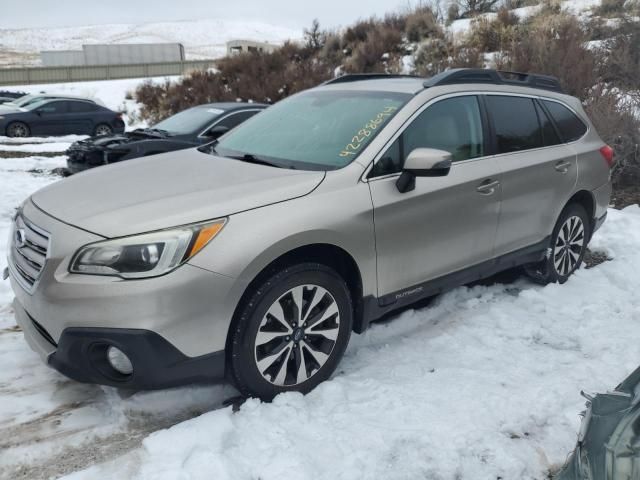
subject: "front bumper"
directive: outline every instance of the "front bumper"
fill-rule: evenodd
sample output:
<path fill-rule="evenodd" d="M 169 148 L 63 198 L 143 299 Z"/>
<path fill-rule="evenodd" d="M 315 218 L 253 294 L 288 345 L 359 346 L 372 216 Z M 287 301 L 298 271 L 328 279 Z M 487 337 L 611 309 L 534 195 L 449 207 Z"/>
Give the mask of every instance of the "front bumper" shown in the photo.
<path fill-rule="evenodd" d="M 30 290 L 23 287 L 16 270 L 9 261 L 10 282 L 15 295 L 14 303 L 17 321 L 23 329 L 27 341 L 43 360 L 66 375 L 80 381 L 135 388 L 157 388 L 220 378 L 224 369 L 224 353 L 229 326 L 242 290 L 236 279 L 187 264 L 166 275 L 149 279 L 128 280 L 112 277 L 70 274 L 68 270 L 70 258 L 79 247 L 103 238 L 63 223 L 40 211 L 32 202 L 27 201 L 22 212 L 24 217 L 50 234 L 50 245 L 44 267 L 36 285 Z M 115 381 L 98 368 L 92 355 L 94 344 L 113 345 L 126 352 L 137 365 L 135 375 L 124 384 L 120 378 Z"/>
<path fill-rule="evenodd" d="M 148 330 L 115 328 L 93 328 L 73 327 L 64 329 L 57 344 L 46 330 L 29 315 L 19 302 L 14 301 L 17 322 L 23 330 L 26 340 L 33 350 L 40 355 L 47 364 L 66 376 L 80 382 L 102 384 L 121 388 L 144 389 L 158 389 L 193 383 L 214 382 L 224 378 L 225 366 L 225 357 L 224 350 L 196 357 L 187 357 L 157 333 Z M 124 352 L 133 364 L 133 374 L 123 375 L 111 367 L 107 359 L 107 349 L 111 345 Z"/>

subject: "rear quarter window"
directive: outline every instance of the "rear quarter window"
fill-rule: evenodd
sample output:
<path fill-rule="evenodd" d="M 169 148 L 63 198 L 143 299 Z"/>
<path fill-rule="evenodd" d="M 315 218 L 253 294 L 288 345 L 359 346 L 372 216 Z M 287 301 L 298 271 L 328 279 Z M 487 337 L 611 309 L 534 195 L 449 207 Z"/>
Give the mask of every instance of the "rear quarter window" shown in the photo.
<path fill-rule="evenodd" d="M 584 122 L 577 117 L 573 112 L 563 105 L 557 102 L 545 100 L 543 100 L 543 103 L 551 115 L 559 130 L 564 142 L 571 142 L 576 140 L 583 136 L 587 131 L 587 127 Z"/>

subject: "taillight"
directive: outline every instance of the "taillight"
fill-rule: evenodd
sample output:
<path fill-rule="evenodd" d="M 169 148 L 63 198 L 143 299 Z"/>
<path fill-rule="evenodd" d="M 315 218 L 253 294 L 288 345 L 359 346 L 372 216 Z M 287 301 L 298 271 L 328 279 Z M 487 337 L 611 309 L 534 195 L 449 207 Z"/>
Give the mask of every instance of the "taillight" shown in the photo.
<path fill-rule="evenodd" d="M 602 147 L 599 150 L 601 154 L 607 163 L 609 168 L 612 168 L 614 164 L 614 150 L 610 146 L 606 145 Z"/>

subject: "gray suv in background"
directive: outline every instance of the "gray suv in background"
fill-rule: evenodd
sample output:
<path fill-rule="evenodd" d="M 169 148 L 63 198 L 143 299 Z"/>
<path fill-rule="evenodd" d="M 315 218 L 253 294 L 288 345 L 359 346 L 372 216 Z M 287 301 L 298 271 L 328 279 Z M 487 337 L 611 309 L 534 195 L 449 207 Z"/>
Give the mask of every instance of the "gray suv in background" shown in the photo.
<path fill-rule="evenodd" d="M 50 365 L 75 380 L 132 388 L 157 388 L 227 378 L 244 394 L 268 399 L 285 390 L 308 391 L 333 374 L 353 331 L 362 333 L 373 319 L 435 294 L 521 264 L 537 282 L 564 282 L 581 264 L 589 238 L 605 219 L 610 193 L 611 149 L 602 142 L 576 98 L 564 94 L 553 77 L 460 68 L 427 79 L 381 75 L 347 75 L 283 100 L 207 146 L 112 165 L 58 182 L 33 194 L 16 213 L 8 261 L 17 320 L 32 348 Z M 85 197 L 102 199 L 87 204 Z"/>

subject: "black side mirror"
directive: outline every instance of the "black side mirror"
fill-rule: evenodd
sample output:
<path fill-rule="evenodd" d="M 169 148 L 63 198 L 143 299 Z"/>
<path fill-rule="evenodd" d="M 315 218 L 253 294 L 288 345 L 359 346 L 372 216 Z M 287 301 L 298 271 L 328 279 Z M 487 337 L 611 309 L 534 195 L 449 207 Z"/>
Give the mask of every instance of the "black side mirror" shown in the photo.
<path fill-rule="evenodd" d="M 402 172 L 395 185 L 400 193 L 405 193 L 415 188 L 415 178 L 419 176 L 428 177 L 447 176 L 450 170 L 452 162 L 452 155 L 447 151 L 429 148 L 418 148 L 411 151 L 407 158 Z"/>
<path fill-rule="evenodd" d="M 206 137 L 210 138 L 215 139 L 221 136 L 230 130 L 228 127 L 221 125 L 220 125 L 212 127 L 209 131 L 208 130 L 205 134 Z"/>

